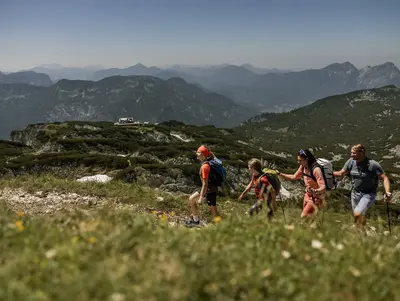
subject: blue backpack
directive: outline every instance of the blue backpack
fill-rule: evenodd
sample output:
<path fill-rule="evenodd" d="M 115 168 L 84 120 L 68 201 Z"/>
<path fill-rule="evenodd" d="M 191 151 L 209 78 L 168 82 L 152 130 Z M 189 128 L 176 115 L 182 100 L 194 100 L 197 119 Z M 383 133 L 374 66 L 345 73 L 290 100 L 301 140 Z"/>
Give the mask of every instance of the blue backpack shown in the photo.
<path fill-rule="evenodd" d="M 222 164 L 221 160 L 220 160 L 216 158 L 213 159 L 204 161 L 202 164 L 209 164 L 210 168 L 209 181 L 209 183 L 211 183 L 218 187 L 222 185 L 226 180 L 226 171 Z"/>

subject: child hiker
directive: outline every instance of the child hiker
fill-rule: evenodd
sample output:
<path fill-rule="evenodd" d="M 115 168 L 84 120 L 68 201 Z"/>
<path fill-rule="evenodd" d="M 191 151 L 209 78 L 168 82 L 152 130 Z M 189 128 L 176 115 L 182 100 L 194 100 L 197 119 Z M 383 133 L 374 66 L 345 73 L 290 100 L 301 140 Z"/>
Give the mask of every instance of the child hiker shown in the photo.
<path fill-rule="evenodd" d="M 199 172 L 202 185 L 200 192 L 198 191 L 194 192 L 189 198 L 189 202 L 192 216 L 190 220 L 186 221 L 185 225 L 188 227 L 195 227 L 200 225 L 198 214 L 198 205 L 206 201 L 214 218 L 220 215 L 217 213 L 216 203 L 218 188 L 221 183 L 222 179 L 217 171 L 223 167 L 221 163 L 209 149 L 205 146 L 201 145 L 197 150 L 196 154 L 198 159 L 202 162 L 202 164 Z"/>
<path fill-rule="evenodd" d="M 269 209 L 268 214 L 268 219 L 272 218 L 277 209 L 276 197 L 277 191 L 276 192 L 277 186 L 275 189 L 268 179 L 267 175 L 263 175 L 262 168 L 262 164 L 260 160 L 253 158 L 248 162 L 248 166 L 251 177 L 250 182 L 240 196 L 239 199 L 241 201 L 248 191 L 255 185 L 255 192 L 257 200 L 255 204 L 249 209 L 249 214 L 253 216 L 254 212 L 257 214 L 262 210 L 262 204 L 264 200 L 265 200 Z"/>
<path fill-rule="evenodd" d="M 315 166 L 317 162 L 313 154 L 308 150 L 300 150 L 298 154 L 297 160 L 300 165 L 297 171 L 293 175 L 279 173 L 280 177 L 286 180 L 299 180 L 302 176 L 306 187 L 303 204 L 303 210 L 300 218 L 304 218 L 310 222 L 317 214 L 319 209 L 325 205 L 326 187 L 321 168 Z"/>

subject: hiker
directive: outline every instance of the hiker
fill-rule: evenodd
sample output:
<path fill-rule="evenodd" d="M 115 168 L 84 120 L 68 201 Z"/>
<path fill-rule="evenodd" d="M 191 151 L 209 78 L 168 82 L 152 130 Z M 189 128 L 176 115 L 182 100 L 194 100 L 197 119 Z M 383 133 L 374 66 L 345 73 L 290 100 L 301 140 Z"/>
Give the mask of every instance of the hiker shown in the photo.
<path fill-rule="evenodd" d="M 257 214 L 262 210 L 262 204 L 264 200 L 265 200 L 269 210 L 267 215 L 269 220 L 273 217 L 277 209 L 276 197 L 279 187 L 277 182 L 274 188 L 268 177 L 266 174 L 263 174 L 262 165 L 261 161 L 254 158 L 248 161 L 248 168 L 251 175 L 251 179 L 249 183 L 245 189 L 239 197 L 239 200 L 242 200 L 248 191 L 250 191 L 253 186 L 255 186 L 255 193 L 257 200 L 255 204 L 248 211 L 250 215 Z"/>
<path fill-rule="evenodd" d="M 206 201 L 214 218 L 219 216 L 216 206 L 216 202 L 218 189 L 218 185 L 220 184 L 216 178 L 218 175 L 215 170 L 211 168 L 211 164 L 214 160 L 218 160 L 217 162 L 220 162 L 213 153 L 206 146 L 202 145 L 197 149 L 196 155 L 198 159 L 202 162 L 202 164 L 199 172 L 202 185 L 200 192 L 198 191 L 194 192 L 189 198 L 189 202 L 191 210 L 192 216 L 190 220 L 185 223 L 187 227 L 199 226 L 200 224 L 198 214 L 198 205 Z"/>
<path fill-rule="evenodd" d="M 284 174 L 278 172 L 280 177 L 286 180 L 299 180 L 303 176 L 304 183 L 306 188 L 304 196 L 303 207 L 301 218 L 311 221 L 315 217 L 318 212 L 325 204 L 326 190 L 326 186 L 324 178 L 322 169 L 317 167 L 317 161 L 313 154 L 309 150 L 305 150 L 301 149 L 298 154 L 297 160 L 300 165 L 297 171 L 293 174 Z"/>
<path fill-rule="evenodd" d="M 392 195 L 390 191 L 390 182 L 383 169 L 379 163 L 367 157 L 366 156 L 366 151 L 364 146 L 360 144 L 355 144 L 351 150 L 351 158 L 346 162 L 341 170 L 334 172 L 334 176 L 341 177 L 348 175 L 350 176 L 352 181 L 351 198 L 351 202 L 355 223 L 357 227 L 364 226 L 366 223 L 365 214 L 367 210 L 375 201 L 379 182 L 379 179 L 383 180 L 384 190 L 385 188 L 385 194 L 384 198 L 386 202 L 390 202 Z"/>

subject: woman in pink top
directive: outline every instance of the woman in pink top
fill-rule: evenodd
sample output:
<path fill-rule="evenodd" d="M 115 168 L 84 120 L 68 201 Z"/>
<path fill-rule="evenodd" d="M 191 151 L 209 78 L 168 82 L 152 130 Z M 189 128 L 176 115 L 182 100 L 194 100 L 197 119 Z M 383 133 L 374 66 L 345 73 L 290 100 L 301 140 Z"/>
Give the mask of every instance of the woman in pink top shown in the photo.
<path fill-rule="evenodd" d="M 306 187 L 305 192 L 303 206 L 303 210 L 301 216 L 303 218 L 310 218 L 314 217 L 317 213 L 319 209 L 325 205 L 326 189 L 325 183 L 322 172 L 321 168 L 317 167 L 318 166 L 315 158 L 313 154 L 308 150 L 300 150 L 298 156 L 297 160 L 300 165 L 297 171 L 293 175 L 279 173 L 280 177 L 286 180 L 299 180 L 302 176 Z"/>

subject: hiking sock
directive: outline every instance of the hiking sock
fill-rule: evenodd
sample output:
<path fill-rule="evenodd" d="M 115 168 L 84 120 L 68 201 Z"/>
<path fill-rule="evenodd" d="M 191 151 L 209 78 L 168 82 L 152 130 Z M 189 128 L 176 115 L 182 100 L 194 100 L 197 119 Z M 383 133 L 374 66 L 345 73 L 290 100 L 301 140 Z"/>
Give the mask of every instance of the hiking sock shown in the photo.
<path fill-rule="evenodd" d="M 194 216 L 193 214 L 193 219 L 196 223 L 197 222 L 199 221 L 199 217 L 198 216 Z"/>

